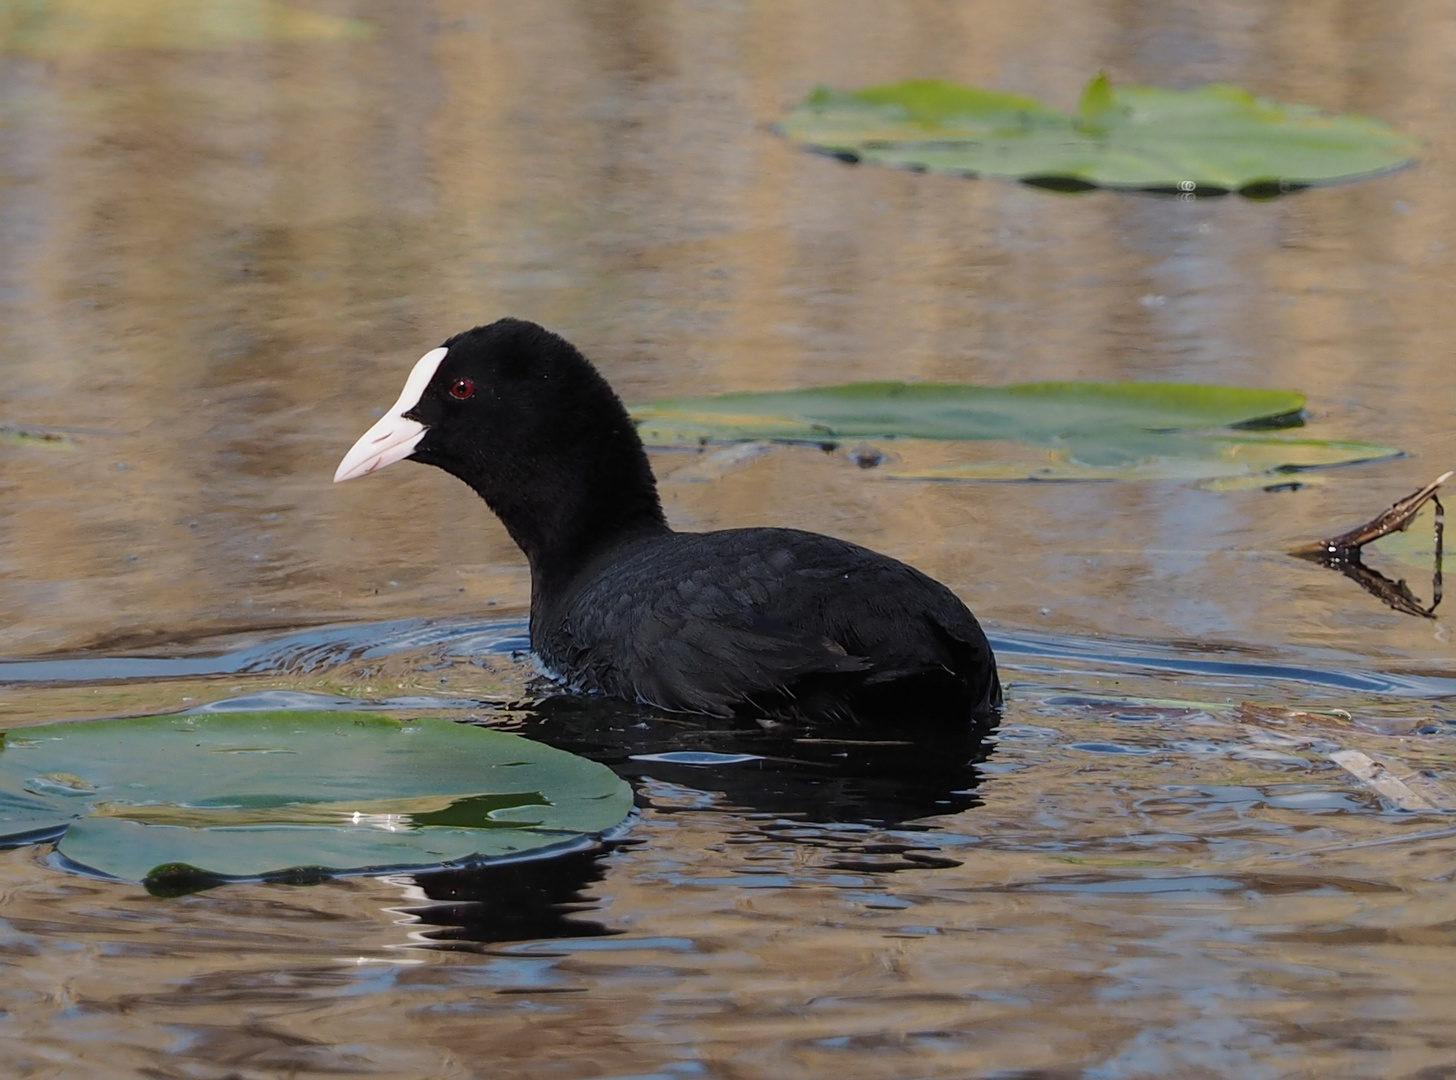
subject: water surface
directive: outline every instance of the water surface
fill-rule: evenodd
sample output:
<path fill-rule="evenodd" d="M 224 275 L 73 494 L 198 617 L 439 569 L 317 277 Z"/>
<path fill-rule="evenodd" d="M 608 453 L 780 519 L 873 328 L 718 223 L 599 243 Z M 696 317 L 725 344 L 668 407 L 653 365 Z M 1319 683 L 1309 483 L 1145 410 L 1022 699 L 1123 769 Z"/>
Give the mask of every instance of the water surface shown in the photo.
<path fill-rule="evenodd" d="M 0 442 L 0 725 L 218 707 L 355 705 L 505 726 L 608 761 L 637 785 L 642 816 L 624 844 L 566 859 L 452 875 L 229 887 L 171 900 L 58 869 L 44 847 L 0 851 L 0 1054 L 10 1075 L 37 1077 L 897 1077 L 1441 1077 L 1456 1064 L 1453 893 L 1456 668 L 1445 620 L 1406 617 L 1284 548 L 1344 530 L 1451 467 L 1452 156 L 1447 5 L 1413 0 L 1397 12 L 1320 3 L 954 5 L 935 2 L 389 4 L 336 0 L 307 6 L 374 25 L 369 39 L 0 56 L 0 422 L 67 433 L 67 447 Z M 582 346 L 628 401 L 861 380 L 1159 379 L 1292 388 L 1309 395 L 1312 436 L 1395 443 L 1405 459 L 1300 477 L 1294 490 L 1211 491 L 1182 484 L 932 484 L 891 480 L 820 449 L 653 454 L 670 520 L 683 529 L 778 523 L 838 534 L 910 560 L 949 583 L 989 625 L 1005 669 L 1009 709 L 983 761 L 962 770 L 892 776 L 769 751 L 741 734 L 580 701 L 545 700 L 522 650 L 529 582 L 522 560 L 489 512 L 445 474 L 406 465 L 335 489 L 331 471 L 423 352 L 454 331 L 507 314 L 541 320 Z M 795 151 L 766 128 L 811 88 L 931 76 L 996 86 L 1067 107 L 1096 69 L 1121 82 L 1236 82 L 1267 96 L 1379 116 L 1424 140 L 1421 165 L 1395 176 L 1264 203 L 1079 195 L 858 167 Z M 1399 764 L 1436 809 L 1405 812 L 1331 761 L 1342 748 Z M 1415 540 L 1371 562 L 1429 596 Z"/>

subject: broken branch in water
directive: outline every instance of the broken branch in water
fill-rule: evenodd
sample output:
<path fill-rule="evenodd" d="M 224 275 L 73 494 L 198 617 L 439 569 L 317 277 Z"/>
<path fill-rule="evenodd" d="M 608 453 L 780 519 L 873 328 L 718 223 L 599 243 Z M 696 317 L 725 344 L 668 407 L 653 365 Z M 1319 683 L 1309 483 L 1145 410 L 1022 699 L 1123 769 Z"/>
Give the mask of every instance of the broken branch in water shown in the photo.
<path fill-rule="evenodd" d="M 1448 471 L 1426 486 L 1393 504 L 1385 511 L 1367 523 L 1332 538 L 1293 549 L 1290 553 L 1302 557 L 1324 560 L 1357 556 L 1363 546 L 1392 532 L 1404 530 L 1427 501 L 1435 500 L 1438 512 L 1438 523 L 1443 517 L 1442 507 L 1435 495 L 1440 486 L 1456 472 Z"/>
<path fill-rule="evenodd" d="M 1442 569 L 1444 509 L 1437 495 L 1439 487 L 1456 473 L 1448 471 L 1429 484 L 1395 503 L 1371 521 L 1331 538 L 1291 549 L 1290 554 L 1339 570 L 1394 609 L 1409 614 L 1431 618 L 1442 599 Z M 1391 533 L 1406 529 L 1427 501 L 1435 505 L 1433 599 L 1429 606 L 1423 606 L 1402 580 L 1397 582 L 1364 565 L 1361 558 L 1361 551 L 1365 545 Z"/>

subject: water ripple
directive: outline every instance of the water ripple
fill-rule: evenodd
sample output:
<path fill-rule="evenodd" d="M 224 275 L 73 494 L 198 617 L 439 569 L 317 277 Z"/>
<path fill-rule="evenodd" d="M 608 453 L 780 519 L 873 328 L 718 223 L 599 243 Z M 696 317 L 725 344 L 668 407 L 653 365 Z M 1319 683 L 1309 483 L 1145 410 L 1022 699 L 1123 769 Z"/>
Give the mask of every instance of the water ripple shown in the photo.
<path fill-rule="evenodd" d="M 309 674 L 347 662 L 426 652 L 439 659 L 460 659 L 528 651 L 528 626 L 522 618 L 487 622 L 459 619 L 413 619 L 311 628 L 243 647 L 182 656 L 76 656 L 0 661 L 0 684 L 109 682 L 235 674 Z M 1053 673 L 1073 672 L 1115 678 L 1157 673 L 1196 676 L 1225 685 L 1293 684 L 1343 692 L 1407 698 L 1436 699 L 1456 697 L 1456 678 L 1373 670 L 1366 658 L 1325 653 L 1307 663 L 1221 659 L 1200 651 L 1155 642 L 1011 632 L 992 635 L 993 646 L 1006 672 Z"/>

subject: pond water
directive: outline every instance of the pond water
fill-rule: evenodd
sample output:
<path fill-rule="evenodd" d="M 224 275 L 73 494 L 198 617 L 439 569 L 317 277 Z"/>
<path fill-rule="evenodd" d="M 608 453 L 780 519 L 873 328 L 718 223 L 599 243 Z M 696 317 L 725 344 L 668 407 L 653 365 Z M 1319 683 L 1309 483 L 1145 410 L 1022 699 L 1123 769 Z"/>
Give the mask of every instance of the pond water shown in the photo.
<path fill-rule="evenodd" d="M 641 815 L 623 841 L 570 857 L 464 873 L 221 888 L 175 899 L 61 870 L 44 846 L 0 851 L 0 1059 L 13 1077 L 1015 1077 L 1456 1076 L 1456 666 L 1445 621 L 1396 613 L 1346 578 L 1282 552 L 1357 524 L 1454 465 L 1449 343 L 1456 335 L 1450 10 L 1433 0 L 1381 5 L 798 0 L 794 4 L 300 0 L 295 7 L 374 28 L 310 40 L 215 41 L 162 0 L 137 5 L 106 47 L 119 5 L 57 0 L 27 8 L 45 33 L 0 10 L 0 423 L 65 437 L 0 441 L 0 726 L 202 708 L 363 706 L 500 725 L 606 761 L 635 784 Z M 990 628 L 1009 691 L 1004 723 L 975 767 L 929 773 L 783 759 L 741 734 L 592 701 L 545 698 L 522 651 L 529 581 L 522 559 L 487 509 L 446 475 L 406 465 L 336 489 L 332 469 L 423 352 L 454 331 L 507 314 L 539 320 L 581 345 L 628 401 L 888 378 L 999 383 L 1045 379 L 1158 379 L 1297 389 L 1309 395 L 1310 434 L 1399 445 L 1402 459 L 1294 476 L 1278 490 L 1211 490 L 1184 483 L 990 484 L 900 481 L 821 449 L 653 454 L 671 521 L 686 529 L 777 523 L 835 533 L 909 560 L 953 586 Z M 1066 109 L 1098 68 L 1127 83 L 1235 82 L 1269 97 L 1378 116 L 1424 141 L 1421 164 L 1393 176 L 1267 202 L 1080 194 L 847 165 L 793 149 L 767 127 L 812 88 L 936 76 L 1026 93 Z M 1430 600 L 1430 515 L 1370 563 Z M 214 0 L 219 16 L 292 27 L 274 7 Z M 1386 763 L 1401 785 L 1371 786 L 1345 751 Z"/>

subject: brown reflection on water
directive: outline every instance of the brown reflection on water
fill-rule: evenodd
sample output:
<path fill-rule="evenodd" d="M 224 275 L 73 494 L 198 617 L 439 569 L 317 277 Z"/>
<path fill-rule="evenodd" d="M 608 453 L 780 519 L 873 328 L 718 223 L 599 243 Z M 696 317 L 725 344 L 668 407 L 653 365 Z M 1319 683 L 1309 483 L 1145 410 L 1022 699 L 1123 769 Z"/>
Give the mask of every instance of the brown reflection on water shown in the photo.
<path fill-rule="evenodd" d="M 9 654 L 180 636 L 206 629 L 523 605 L 527 592 L 517 556 L 494 521 L 446 478 L 406 470 L 337 490 L 326 481 L 340 450 L 393 392 L 409 361 L 451 331 L 507 312 L 543 320 L 582 343 L 628 399 L 891 376 L 946 379 L 1169 378 L 1299 387 L 1310 394 L 1316 433 L 1397 442 L 1414 460 L 1351 471 L 1318 490 L 1216 494 L 1149 484 L 1095 489 L 896 483 L 791 450 L 708 484 L 666 484 L 676 520 L 690 527 L 771 521 L 816 527 L 873 542 L 945 576 L 990 620 L 1088 631 L 1343 646 L 1420 659 L 1445 655 L 1439 641 L 1272 554 L 1445 464 L 1443 377 L 1443 128 L 1434 122 L 1445 68 L 1394 65 L 1392 86 L 1299 50 L 1346 27 L 1248 5 L 1214 10 L 1106 5 L 1056 15 L 1065 32 L 1046 38 L 1041 5 L 999 15 L 928 5 L 729 9 L 505 4 L 353 12 L 381 26 L 371 42 L 6 60 L 4 264 L 5 420 L 91 429 L 69 453 L 4 446 L 7 522 L 0 544 L 0 647 Z M 1055 196 L 1015 186 L 847 167 L 795 152 L 764 127 L 817 80 L 844 84 L 922 72 L 989 82 L 1065 104 L 1099 63 L 1121 78 L 1238 79 L 1265 93 L 1378 112 L 1428 141 L 1423 166 L 1400 176 L 1270 203 Z M 1421 38 L 1419 20 L 1399 20 L 1381 33 Z"/>
<path fill-rule="evenodd" d="M 574 928 L 550 927 L 555 940 L 513 941 L 521 913 L 499 906 L 502 896 L 530 894 L 528 873 L 478 895 L 487 910 L 472 934 L 440 936 L 471 885 L 357 880 L 300 888 L 240 885 L 167 901 L 44 868 L 31 848 L 0 854 L 4 1029 L 16 1069 L 63 1075 L 325 1075 L 344 1070 L 378 1076 L 856 1076 L 1076 1075 L 1093 1067 L 1114 1076 L 1417 1075 L 1450 1059 L 1450 830 L 1445 819 L 1379 814 L 1315 756 L 1252 742 L 1234 719 L 1186 708 L 1056 710 L 1049 698 L 1026 694 L 1013 711 L 978 809 L 912 834 L 872 829 L 841 845 L 805 843 L 810 824 L 735 813 L 714 796 L 711 771 L 697 790 L 650 779 L 641 788 L 647 808 L 629 847 L 543 879 L 539 902 L 565 906 Z M 846 864 L 844 847 L 897 841 L 940 847 L 943 867 L 878 873 Z M 1367 732 L 1357 737 L 1373 752 L 1396 744 Z"/>
<path fill-rule="evenodd" d="M 962 379 L 1167 378 L 1298 387 L 1310 394 L 1316 433 L 1398 443 L 1414 460 L 1349 471 L 1318 490 L 1218 494 L 1151 484 L 1092 489 L 890 483 L 832 460 L 787 450 L 712 483 L 666 486 L 676 520 L 688 527 L 778 521 L 864 538 L 945 576 L 990 620 L 1098 632 L 1347 647 L 1421 659 L 1446 655 L 1441 642 L 1274 553 L 1445 464 L 1444 335 L 1444 128 L 1435 122 L 1445 67 L 1393 64 L 1384 83 L 1328 42 L 1353 31 L 1334 15 L 1290 17 L 1262 6 L 1089 5 L 1054 16 L 1034 3 L 1011 16 L 929 4 L 699 10 L 619 3 L 348 9 L 381 27 L 370 42 L 5 60 L 11 103 L 1 135 L 15 165 L 5 179 L 6 420 L 92 429 L 70 453 L 4 446 L 7 522 L 0 544 L 0 648 L 11 654 L 186 635 L 194 630 L 523 605 L 521 564 L 494 520 L 445 478 L 407 470 L 334 490 L 329 467 L 418 354 L 455 329 L 509 312 L 542 320 L 582 343 L 628 399 L 885 377 Z M 845 84 L 923 72 L 991 83 L 1066 104 L 1099 64 L 1121 79 L 1237 79 L 1265 93 L 1378 113 L 1427 140 L 1424 164 L 1403 175 L 1266 204 L 1045 194 L 1020 187 L 848 167 L 796 152 L 764 128 L 816 80 Z M 1381 27 L 1377 55 L 1426 37 L 1410 16 Z"/>
<path fill-rule="evenodd" d="M 691 529 L 776 522 L 868 542 L 944 578 L 996 629 L 1176 642 L 1282 662 L 1449 671 L 1446 626 L 1396 614 L 1336 576 L 1281 553 L 1362 519 L 1452 466 L 1452 101 L 1456 79 L 1448 4 L 1046 2 L 998 5 L 833 0 L 741 4 L 316 0 L 307 6 L 375 25 L 368 41 L 32 57 L 0 54 L 0 422 L 76 429 L 72 450 L 0 443 L 0 656 L 167 645 L 218 633 L 433 615 L 520 614 L 529 596 L 524 565 L 496 521 L 452 479 L 407 465 L 336 489 L 332 469 L 421 353 L 455 330 L 509 313 L 542 321 L 581 344 L 628 400 L 870 379 L 1168 379 L 1296 388 L 1310 395 L 1311 434 L 1400 445 L 1408 459 L 1317 475 L 1300 491 L 1213 492 L 1176 484 L 1054 485 L 897 483 L 818 449 L 780 449 L 727 470 L 684 470 L 689 454 L 655 455 L 673 522 Z M 357 880 L 304 889 L 240 886 L 168 902 L 47 868 L 33 849 L 0 853 L 0 1028 L 17 1075 L 186 1076 L 775 1076 L 1434 1076 L 1451 1064 L 1451 843 L 1440 816 L 1390 815 L 1317 751 L 1273 747 L 1178 713 L 1142 728 L 1046 697 L 1055 686 L 1225 703 L 1287 693 L 1252 680 L 1137 681 L 1015 667 L 1010 715 L 976 808 L 938 822 L 947 869 L 853 870 L 703 790 L 656 785 L 649 808 L 631 846 L 609 856 L 583 916 L 617 935 L 449 953 L 422 949 L 409 887 Z M 1399 175 L 1272 202 L 1081 196 L 844 165 L 794 150 L 765 129 L 817 82 L 845 86 L 924 75 L 1002 87 L 1067 107 L 1097 69 L 1126 82 L 1235 81 L 1270 97 L 1377 115 L 1424 140 L 1422 163 Z M 523 693 L 523 664 L 429 672 L 402 662 L 112 686 L 0 688 L 0 722 L 144 712 L 272 688 L 357 696 L 458 693 L 491 703 Z M 1331 689 L 1316 702 L 1404 732 L 1443 708 L 1403 699 L 1353 702 Z M 1372 744 L 1449 779 L 1447 735 Z M 1392 579 L 1429 572 L 1377 555 Z"/>

